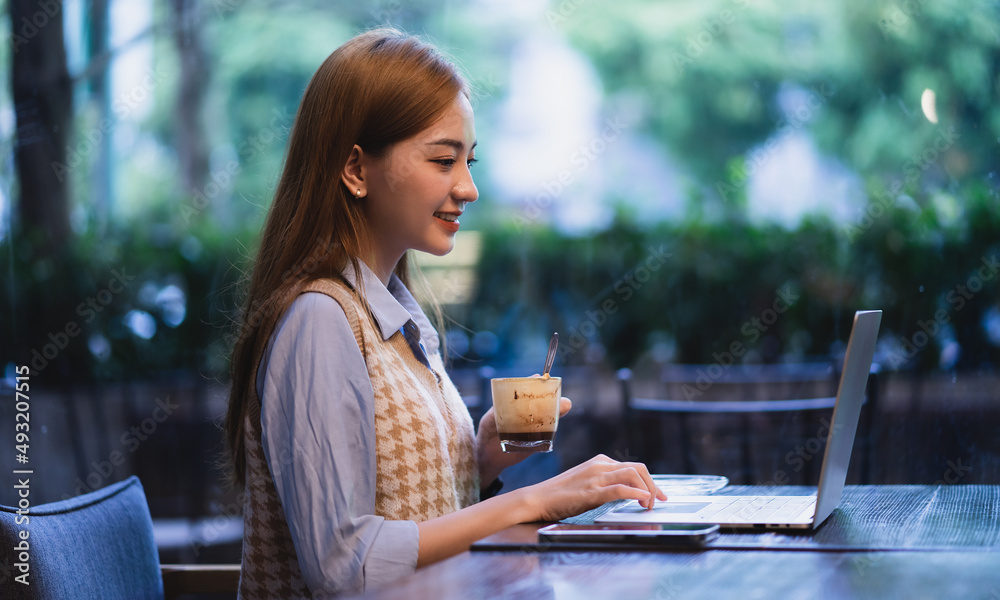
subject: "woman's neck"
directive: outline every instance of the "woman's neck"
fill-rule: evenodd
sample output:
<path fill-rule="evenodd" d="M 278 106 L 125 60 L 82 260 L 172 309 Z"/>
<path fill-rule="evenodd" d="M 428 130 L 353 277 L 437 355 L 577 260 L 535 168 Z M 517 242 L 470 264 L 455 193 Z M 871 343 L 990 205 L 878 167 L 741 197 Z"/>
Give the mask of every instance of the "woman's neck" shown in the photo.
<path fill-rule="evenodd" d="M 376 276 L 380 280 L 382 284 L 388 288 L 389 282 L 401 257 L 396 257 L 395 260 L 388 259 L 383 255 L 376 253 L 373 257 L 362 260 Z"/>

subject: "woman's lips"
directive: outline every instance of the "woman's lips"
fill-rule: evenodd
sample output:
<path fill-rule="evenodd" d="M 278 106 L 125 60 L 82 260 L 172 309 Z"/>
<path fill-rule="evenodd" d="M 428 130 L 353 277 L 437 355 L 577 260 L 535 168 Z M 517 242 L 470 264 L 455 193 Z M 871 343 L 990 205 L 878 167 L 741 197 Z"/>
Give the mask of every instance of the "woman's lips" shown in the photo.
<path fill-rule="evenodd" d="M 452 233 L 457 232 L 460 228 L 460 224 L 458 220 L 458 214 L 452 213 L 435 213 L 434 216 L 438 223 L 447 231 Z"/>

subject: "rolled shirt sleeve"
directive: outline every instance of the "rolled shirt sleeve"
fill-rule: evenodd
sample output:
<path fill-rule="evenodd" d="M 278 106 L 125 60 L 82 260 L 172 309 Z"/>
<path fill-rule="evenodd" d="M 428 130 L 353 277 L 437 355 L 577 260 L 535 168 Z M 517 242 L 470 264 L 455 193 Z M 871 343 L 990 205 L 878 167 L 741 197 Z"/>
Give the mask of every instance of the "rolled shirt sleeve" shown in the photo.
<path fill-rule="evenodd" d="M 257 388 L 261 399 L 262 445 L 290 530 L 304 580 L 315 595 L 355 593 L 415 571 L 418 546 L 418 527 L 413 521 L 389 521 L 374 515 L 376 482 L 374 408 L 374 393 L 363 357 L 342 307 L 333 299 L 317 292 L 299 295 L 278 324 L 258 371 Z"/>

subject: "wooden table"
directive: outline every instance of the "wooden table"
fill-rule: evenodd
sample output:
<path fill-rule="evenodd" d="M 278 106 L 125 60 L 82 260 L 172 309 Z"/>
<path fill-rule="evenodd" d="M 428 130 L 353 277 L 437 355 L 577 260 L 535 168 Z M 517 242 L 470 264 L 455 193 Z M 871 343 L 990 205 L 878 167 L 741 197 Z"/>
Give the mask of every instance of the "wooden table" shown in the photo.
<path fill-rule="evenodd" d="M 927 598 L 1000 600 L 1000 486 L 847 486 L 839 508 L 815 534 L 757 533 L 724 533 L 702 551 L 569 551 L 538 544 L 535 531 L 543 524 L 521 524 L 476 543 L 471 551 L 423 569 L 397 583 L 361 596 L 368 599 L 509 598 L 542 599 L 608 598 L 613 600 L 718 598 Z M 760 488 L 739 485 L 718 493 L 808 493 L 808 487 Z"/>

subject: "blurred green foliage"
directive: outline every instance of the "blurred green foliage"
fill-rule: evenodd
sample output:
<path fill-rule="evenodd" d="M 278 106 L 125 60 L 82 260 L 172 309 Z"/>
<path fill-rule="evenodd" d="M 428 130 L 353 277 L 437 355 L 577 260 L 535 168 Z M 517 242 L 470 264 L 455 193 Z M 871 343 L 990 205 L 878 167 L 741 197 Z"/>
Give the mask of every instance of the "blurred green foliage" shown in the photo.
<path fill-rule="evenodd" d="M 947 367 L 989 371 L 1000 359 L 1000 346 L 990 338 L 983 317 L 1000 299 L 1000 235 L 1000 197 L 983 185 L 968 190 L 962 200 L 966 218 L 954 221 L 940 206 L 957 200 L 950 197 L 930 206 L 890 205 L 853 229 L 825 220 L 807 220 L 796 230 L 749 224 L 743 220 L 647 224 L 619 218 L 608 230 L 586 238 L 566 236 L 545 226 L 497 228 L 485 232 L 478 291 L 467 326 L 499 333 L 503 349 L 520 348 L 523 336 L 561 331 L 564 364 L 585 364 L 589 359 L 584 349 L 596 343 L 614 367 L 631 366 L 659 343 L 667 346 L 661 360 L 714 363 L 736 343 L 743 360 L 768 362 L 834 356 L 848 335 L 853 311 L 877 307 L 884 310 L 879 358 L 888 369 L 938 369 L 941 351 L 949 342 L 958 342 L 961 354 Z"/>
<path fill-rule="evenodd" d="M 108 380 L 140 380 L 164 371 L 194 370 L 208 377 L 222 377 L 228 362 L 227 335 L 236 312 L 231 300 L 239 279 L 239 264 L 245 262 L 231 236 L 217 228 L 202 226 L 187 231 L 174 228 L 166 215 L 145 214 L 147 226 L 112 230 L 99 235 L 82 235 L 74 238 L 64 257 L 38 260 L 32 253 L 33 246 L 22 235 L 16 244 L 0 246 L 0 260 L 10 267 L 9 280 L 13 283 L 4 298 L 5 312 L 19 317 L 0 321 L 0 337 L 21 341 L 33 322 L 40 322 L 43 311 L 58 310 L 59 319 L 49 319 L 58 325 L 41 334 L 41 341 L 31 347 L 5 346 L 3 360 L 30 364 L 49 385 L 60 386 L 79 381 Z M 133 316 L 140 315 L 156 333 L 146 340 L 129 325 Z M 182 292 L 179 296 L 161 293 L 170 286 Z M 184 317 L 177 323 L 178 309 Z"/>
<path fill-rule="evenodd" d="M 726 158 L 742 154 L 775 133 L 790 120 L 774 101 L 780 86 L 792 84 L 805 90 L 826 90 L 824 106 L 809 116 L 808 127 L 823 149 L 867 176 L 896 176 L 915 153 L 929 146 L 940 133 L 918 110 L 924 89 L 935 91 L 940 126 L 956 128 L 963 142 L 946 165 L 950 177 L 981 176 L 996 168 L 996 149 L 1000 133 L 1000 39 L 996 30 L 1000 9 L 990 0 L 944 0 L 932 2 L 897 2 L 892 0 L 825 2 L 780 2 L 776 0 L 723 0 L 711 2 L 663 2 L 652 5 L 642 0 L 624 0 L 612 11 L 598 3 L 586 3 L 559 24 L 577 47 L 591 58 L 610 94 L 641 97 L 646 124 L 669 148 L 677 149 L 704 182 L 727 180 Z"/>

